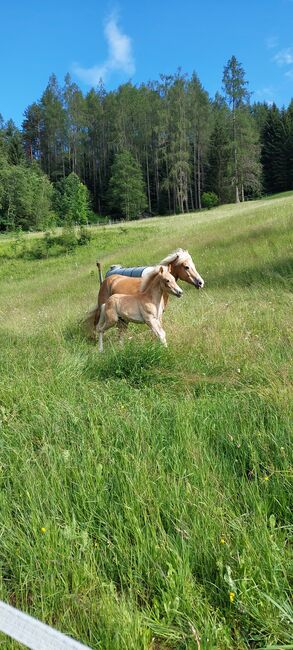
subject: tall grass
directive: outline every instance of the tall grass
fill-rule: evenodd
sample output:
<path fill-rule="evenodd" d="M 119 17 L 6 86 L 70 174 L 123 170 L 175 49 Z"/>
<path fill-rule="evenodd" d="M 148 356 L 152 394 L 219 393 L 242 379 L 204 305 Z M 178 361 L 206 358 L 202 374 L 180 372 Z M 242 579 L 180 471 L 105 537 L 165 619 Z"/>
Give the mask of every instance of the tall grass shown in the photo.
<path fill-rule="evenodd" d="M 1 328 L 0 405 L 1 598 L 97 649 L 230 649 L 291 647 L 292 623 L 289 584 L 292 565 L 292 453 L 289 439 L 292 422 L 291 358 L 292 350 L 292 239 L 292 197 L 214 209 L 206 213 L 98 229 L 89 245 L 57 259 L 25 260 L 5 258 L 6 239 L 0 243 Z M 97 291 L 96 256 L 103 264 L 157 262 L 178 245 L 189 249 L 207 285 L 201 293 L 183 283 L 184 297 L 181 301 L 171 300 L 164 318 L 169 348 L 164 351 L 145 328 L 130 327 L 131 337 L 121 349 L 114 331 L 105 335 L 105 355 L 82 336 L 77 323 L 95 301 Z M 6 649 L 19 647 L 13 641 L 3 640 Z"/>

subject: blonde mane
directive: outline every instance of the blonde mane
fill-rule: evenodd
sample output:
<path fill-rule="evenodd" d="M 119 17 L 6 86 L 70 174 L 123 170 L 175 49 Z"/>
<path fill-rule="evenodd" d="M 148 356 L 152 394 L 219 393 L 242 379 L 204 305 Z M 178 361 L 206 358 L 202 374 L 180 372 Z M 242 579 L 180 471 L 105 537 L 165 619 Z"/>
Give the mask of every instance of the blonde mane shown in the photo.
<path fill-rule="evenodd" d="M 161 264 L 153 268 L 150 272 L 145 274 L 142 279 L 140 287 L 140 292 L 144 292 L 155 277 L 159 272 Z"/>
<path fill-rule="evenodd" d="M 175 265 L 181 264 L 189 255 L 188 251 L 181 248 L 179 248 L 172 252 L 160 262 L 161 265 L 165 265 L 167 266 L 176 260 L 176 264 Z"/>

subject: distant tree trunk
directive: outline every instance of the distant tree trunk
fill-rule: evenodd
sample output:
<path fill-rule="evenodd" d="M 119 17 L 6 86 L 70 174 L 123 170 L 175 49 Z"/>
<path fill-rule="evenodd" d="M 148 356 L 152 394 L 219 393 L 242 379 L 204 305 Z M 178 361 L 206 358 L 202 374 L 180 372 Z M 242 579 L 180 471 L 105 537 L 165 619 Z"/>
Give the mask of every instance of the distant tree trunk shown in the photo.
<path fill-rule="evenodd" d="M 146 149 L 146 166 L 147 184 L 147 189 L 148 203 L 148 207 L 150 214 L 152 210 L 151 205 L 150 185 L 149 172 L 149 164 L 147 148 Z"/>
<path fill-rule="evenodd" d="M 157 209 L 157 213 L 159 210 L 159 199 L 160 187 L 159 178 L 158 159 L 158 153 L 156 148 L 155 155 L 155 179 L 156 195 Z"/>
<path fill-rule="evenodd" d="M 194 205 L 193 196 L 192 187 L 190 184 L 189 188 L 190 200 L 191 210 L 194 211 Z"/>
<path fill-rule="evenodd" d="M 201 168 L 200 153 L 200 149 L 198 146 L 197 165 L 197 195 L 198 209 L 201 209 Z"/>
<path fill-rule="evenodd" d="M 171 201 L 170 192 L 169 181 L 168 184 L 167 192 L 168 196 L 168 209 L 170 215 L 171 213 Z M 168 161 L 167 154 L 166 156 L 166 178 L 169 179 L 169 172 Z M 173 200 L 175 196 L 175 193 L 173 193 Z M 173 210 L 175 215 L 175 207 Z"/>
<path fill-rule="evenodd" d="M 193 160 L 194 180 L 194 185 L 195 205 L 195 209 L 198 209 L 199 207 L 198 199 L 197 180 L 197 172 L 196 153 L 196 144 L 194 139 L 193 146 Z"/>
<path fill-rule="evenodd" d="M 238 203 L 240 202 L 239 194 L 238 179 L 238 163 L 237 154 L 236 133 L 236 117 L 235 113 L 234 100 L 233 103 L 233 107 L 232 111 L 233 117 L 233 137 L 234 143 L 233 141 L 234 151 L 234 163 L 235 185 L 235 202 Z"/>

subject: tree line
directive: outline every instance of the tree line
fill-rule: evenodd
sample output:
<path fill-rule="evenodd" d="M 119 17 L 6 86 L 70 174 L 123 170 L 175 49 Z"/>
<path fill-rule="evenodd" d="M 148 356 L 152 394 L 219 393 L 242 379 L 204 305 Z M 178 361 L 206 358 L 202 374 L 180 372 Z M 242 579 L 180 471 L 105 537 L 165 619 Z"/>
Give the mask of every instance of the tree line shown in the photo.
<path fill-rule="evenodd" d="M 224 68 L 221 91 L 211 100 L 195 73 L 189 76 L 178 70 L 174 75 L 161 75 L 159 80 L 136 86 L 129 82 L 107 93 L 102 82 L 85 95 L 67 74 L 62 88 L 53 74 L 40 99 L 26 108 L 21 129 L 17 129 L 11 120 L 7 124 L 0 120 L 0 229 L 26 228 L 43 229 L 56 222 L 85 223 L 95 219 L 95 214 L 131 218 L 144 215 L 184 213 L 217 203 L 236 202 L 270 193 L 293 189 L 293 100 L 287 109 L 264 103 L 252 103 L 244 70 L 233 55 Z"/>

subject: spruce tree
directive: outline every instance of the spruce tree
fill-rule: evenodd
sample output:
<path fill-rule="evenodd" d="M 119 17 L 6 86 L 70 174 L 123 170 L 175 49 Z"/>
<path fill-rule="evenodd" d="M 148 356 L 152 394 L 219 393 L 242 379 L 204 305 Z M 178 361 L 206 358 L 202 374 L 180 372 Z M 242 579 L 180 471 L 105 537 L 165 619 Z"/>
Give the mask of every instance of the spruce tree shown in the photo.
<path fill-rule="evenodd" d="M 113 212 L 115 212 L 124 217 L 128 220 L 133 219 L 140 215 L 147 206 L 147 202 L 141 168 L 139 164 L 128 150 L 124 150 L 116 154 L 114 162 L 111 168 L 111 175 L 108 192 L 108 200 L 109 206 Z"/>
<path fill-rule="evenodd" d="M 39 103 L 36 102 L 26 108 L 24 112 L 24 119 L 22 125 L 24 146 L 27 157 L 30 161 L 35 160 L 40 160 L 41 156 L 41 129 L 42 111 Z"/>
<path fill-rule="evenodd" d="M 22 135 L 15 125 L 13 120 L 9 120 L 5 126 L 4 133 L 4 146 L 5 146 L 8 163 L 12 165 L 17 165 L 24 162 L 25 157 L 23 145 Z"/>
<path fill-rule="evenodd" d="M 49 82 L 40 100 L 41 116 L 40 136 L 41 146 L 41 157 L 42 167 L 52 180 L 56 180 L 65 175 L 65 168 L 66 114 L 63 105 L 63 101 L 62 94 L 55 75 L 51 75 Z"/>
<path fill-rule="evenodd" d="M 172 190 L 173 198 L 173 211 L 182 213 L 188 211 L 188 186 L 191 168 L 190 167 L 189 130 L 189 123 L 187 109 L 186 76 L 179 71 L 171 80 L 172 82 L 168 90 L 167 98 L 168 106 L 168 173 L 167 181 Z"/>
<path fill-rule="evenodd" d="M 201 209 L 201 198 L 202 190 L 205 181 L 204 174 L 207 164 L 208 153 L 212 126 L 211 119 L 211 107 L 208 95 L 204 89 L 195 73 L 193 73 L 191 79 L 187 84 L 187 111 L 189 122 L 188 128 L 189 132 L 191 171 L 190 194 L 191 204 L 191 208 Z"/>
<path fill-rule="evenodd" d="M 206 188 L 210 191 L 215 192 L 219 199 L 220 203 L 228 203 L 233 201 L 231 178 L 231 145 L 230 122 L 230 115 L 229 110 L 223 98 L 217 93 L 215 99 L 212 105 L 212 129 L 209 144 L 209 152 L 207 170 Z"/>
<path fill-rule="evenodd" d="M 283 191 L 287 189 L 287 168 L 286 145 L 286 134 L 284 120 L 281 112 L 275 104 L 268 111 L 267 119 L 263 129 L 262 140 L 262 154 L 261 158 L 263 167 L 263 180 L 265 193 L 274 193 Z"/>
<path fill-rule="evenodd" d="M 285 114 L 285 122 L 286 140 L 285 145 L 286 163 L 286 190 L 293 190 L 293 99 L 292 99 Z"/>

